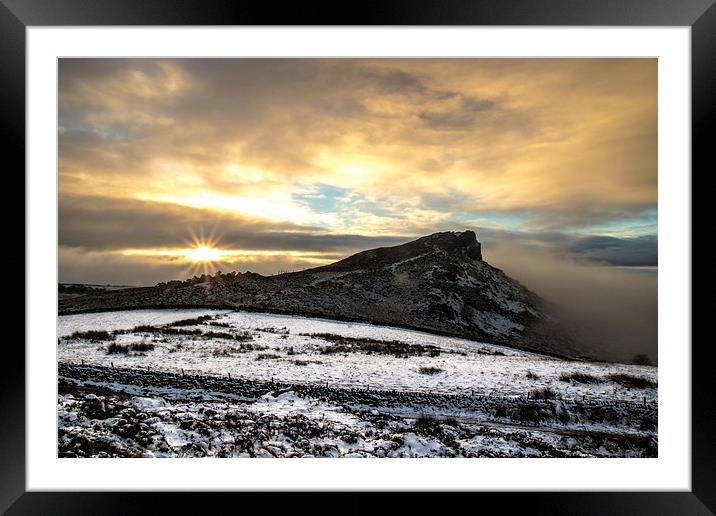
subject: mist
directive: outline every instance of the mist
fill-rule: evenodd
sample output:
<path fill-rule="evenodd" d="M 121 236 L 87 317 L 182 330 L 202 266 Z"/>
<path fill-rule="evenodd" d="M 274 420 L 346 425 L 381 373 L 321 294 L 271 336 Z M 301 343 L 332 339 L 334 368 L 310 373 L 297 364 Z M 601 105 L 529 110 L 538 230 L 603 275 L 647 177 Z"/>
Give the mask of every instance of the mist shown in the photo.
<path fill-rule="evenodd" d="M 558 254 L 555 250 L 536 245 L 512 241 L 497 243 L 485 249 L 484 258 L 492 265 L 499 268 L 548 301 L 556 305 L 558 314 L 574 331 L 586 354 L 598 359 L 622 361 L 629 361 L 637 354 L 647 354 L 653 363 L 657 363 L 658 327 L 658 268 L 636 268 L 605 266 L 595 262 L 571 259 Z"/>
<path fill-rule="evenodd" d="M 234 263 L 220 261 L 202 264 L 192 264 L 182 260 L 161 257 L 127 256 L 121 254 L 89 252 L 83 249 L 60 246 L 58 274 L 60 283 L 84 283 L 122 285 L 139 287 L 144 286 L 153 286 L 160 282 L 166 282 L 172 280 L 182 280 L 205 273 L 214 274 L 220 270 L 224 273 L 233 271 L 242 272 L 250 271 L 265 275 L 276 274 L 281 271 L 295 271 L 322 265 L 303 261 L 299 258 L 288 256 L 257 256 L 247 257 Z"/>

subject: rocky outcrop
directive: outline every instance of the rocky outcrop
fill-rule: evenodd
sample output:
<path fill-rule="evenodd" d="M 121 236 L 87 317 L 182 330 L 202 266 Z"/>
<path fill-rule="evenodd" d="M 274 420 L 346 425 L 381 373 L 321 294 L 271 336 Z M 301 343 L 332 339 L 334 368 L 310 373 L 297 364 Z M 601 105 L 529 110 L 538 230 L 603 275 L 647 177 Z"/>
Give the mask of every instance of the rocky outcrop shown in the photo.
<path fill-rule="evenodd" d="M 364 251 L 332 264 L 299 272 L 268 276 L 251 273 L 233 273 L 146 288 L 96 294 L 60 301 L 60 313 L 147 307 L 216 306 L 366 321 L 446 334 L 523 349 L 566 356 L 576 356 L 578 351 L 545 302 L 522 285 L 482 259 L 481 247 L 473 231 L 436 233 L 402 245 Z"/>

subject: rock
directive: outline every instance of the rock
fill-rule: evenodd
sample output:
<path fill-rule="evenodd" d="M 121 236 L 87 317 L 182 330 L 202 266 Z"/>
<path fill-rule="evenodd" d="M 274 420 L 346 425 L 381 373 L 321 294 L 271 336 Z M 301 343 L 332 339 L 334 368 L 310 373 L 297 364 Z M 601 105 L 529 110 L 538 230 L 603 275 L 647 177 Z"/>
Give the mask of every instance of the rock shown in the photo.
<path fill-rule="evenodd" d="M 436 233 L 398 246 L 378 248 L 361 252 L 329 265 L 293 273 L 268 276 L 250 273 L 221 276 L 220 281 L 208 276 L 202 280 L 204 285 L 211 283 L 212 304 L 350 320 L 358 320 L 447 334 L 475 340 L 566 356 L 579 355 L 579 350 L 555 317 L 550 306 L 531 291 L 482 259 L 481 245 L 473 231 Z M 111 308 L 117 309 L 151 305 L 191 306 L 207 304 L 205 287 L 198 289 L 194 279 L 153 287 L 111 291 L 60 300 L 60 314 Z"/>

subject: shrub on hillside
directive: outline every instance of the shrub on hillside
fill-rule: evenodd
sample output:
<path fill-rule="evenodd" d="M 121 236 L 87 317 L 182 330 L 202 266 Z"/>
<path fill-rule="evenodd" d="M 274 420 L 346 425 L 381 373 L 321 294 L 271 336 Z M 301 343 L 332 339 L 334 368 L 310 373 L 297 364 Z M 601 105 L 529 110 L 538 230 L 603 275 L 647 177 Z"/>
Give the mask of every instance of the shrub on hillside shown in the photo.
<path fill-rule="evenodd" d="M 103 330 L 89 330 L 87 331 L 77 331 L 70 335 L 70 338 L 77 339 L 83 339 L 97 342 L 98 341 L 105 341 L 114 340 L 115 336 L 111 333 Z"/>
<path fill-rule="evenodd" d="M 581 383 L 586 384 L 599 383 L 603 381 L 602 379 L 596 376 L 590 375 L 585 373 L 577 372 L 571 373 L 562 373 L 560 376 L 560 380 L 566 382 Z"/>
<path fill-rule="evenodd" d="M 656 383 L 651 380 L 644 378 L 622 373 L 618 374 L 612 374 L 608 376 L 608 379 L 623 386 L 631 388 L 643 389 L 656 387 Z"/>
<path fill-rule="evenodd" d="M 558 397 L 557 392 L 549 387 L 545 387 L 543 388 L 530 391 L 530 397 L 533 399 L 555 399 Z"/>

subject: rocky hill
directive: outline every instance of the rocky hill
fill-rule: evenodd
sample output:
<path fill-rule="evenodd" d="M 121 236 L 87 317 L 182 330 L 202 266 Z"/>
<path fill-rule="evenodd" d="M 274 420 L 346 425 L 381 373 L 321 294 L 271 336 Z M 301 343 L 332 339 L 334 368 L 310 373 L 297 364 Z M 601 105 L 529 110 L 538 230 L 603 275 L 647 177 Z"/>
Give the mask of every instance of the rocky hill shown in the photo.
<path fill-rule="evenodd" d="M 551 308 L 535 294 L 482 259 L 481 247 L 473 231 L 436 233 L 399 246 L 367 250 L 330 265 L 297 272 L 270 276 L 248 273 L 219 274 L 143 288 L 94 294 L 59 301 L 60 314 L 94 311 L 153 307 L 214 306 L 374 322 L 463 337 L 480 341 L 502 344 L 522 349 L 565 356 L 578 356 L 580 351 L 551 312 Z"/>

